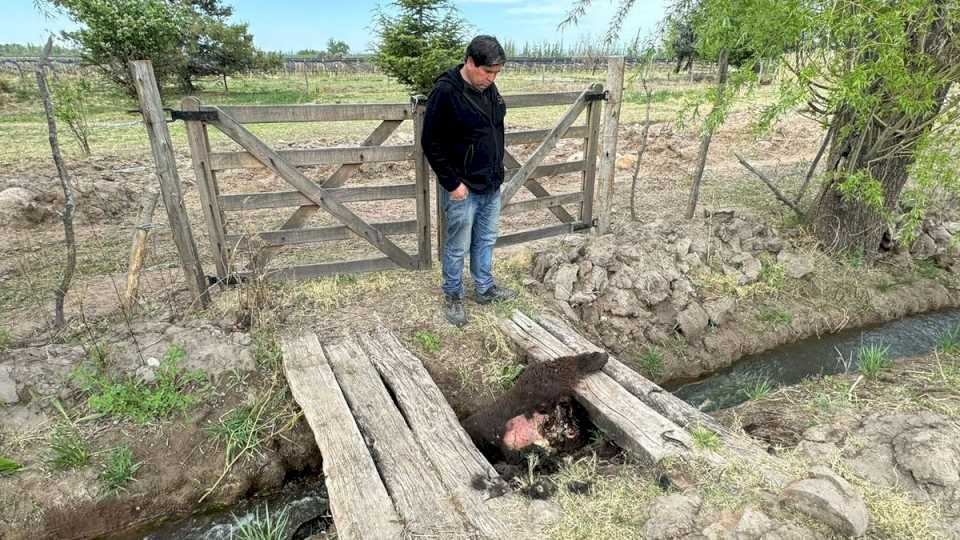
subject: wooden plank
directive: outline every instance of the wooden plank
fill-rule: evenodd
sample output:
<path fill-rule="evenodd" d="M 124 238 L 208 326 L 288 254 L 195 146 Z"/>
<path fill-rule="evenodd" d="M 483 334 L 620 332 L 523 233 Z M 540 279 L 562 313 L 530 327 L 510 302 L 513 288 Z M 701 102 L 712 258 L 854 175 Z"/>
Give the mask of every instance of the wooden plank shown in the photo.
<path fill-rule="evenodd" d="M 682 455 L 693 448 L 693 441 L 688 433 L 662 416 L 630 393 L 604 372 L 597 372 L 584 377 L 574 388 L 575 396 L 588 412 L 594 424 L 610 436 L 617 445 L 633 452 L 649 464 L 654 465 L 666 458 Z M 525 333 L 528 340 L 538 344 L 536 360 L 546 354 L 553 358 L 575 354 L 574 350 L 568 347 L 521 312 L 515 311 L 511 317 L 519 332 Z"/>
<path fill-rule="evenodd" d="M 325 190 L 306 177 L 294 167 L 288 164 L 275 152 L 238 123 L 224 113 L 220 113 L 215 125 L 229 137 L 255 156 L 271 170 L 303 193 L 316 204 L 322 207 L 347 227 L 381 251 L 403 268 L 414 270 L 418 265 L 414 259 L 385 236 L 365 222 L 342 203 L 327 195 Z"/>
<path fill-rule="evenodd" d="M 228 276 L 227 245 L 224 238 L 225 232 L 225 220 L 223 212 L 219 204 L 219 200 L 215 174 L 210 164 L 210 151 L 208 135 L 205 124 L 198 121 L 185 121 L 186 133 L 191 152 L 191 158 L 200 197 L 209 239 L 212 245 L 215 264 L 218 276 L 222 280 Z M 200 106 L 200 100 L 194 97 L 185 97 L 180 105 L 184 111 L 198 111 Z"/>
<path fill-rule="evenodd" d="M 615 168 L 619 119 L 623 89 L 624 57 L 609 57 L 608 62 L 608 73 L 606 86 L 608 94 L 608 98 L 604 110 L 604 120 L 598 179 L 597 193 L 599 198 L 599 212 L 595 211 L 598 220 L 597 233 L 605 234 L 609 228 L 615 187 Z"/>
<path fill-rule="evenodd" d="M 538 178 L 567 174 L 584 171 L 586 163 L 583 159 L 578 161 L 566 162 L 537 166 L 528 177 L 528 180 Z M 519 170 L 519 168 L 507 168 L 507 173 L 513 173 Z"/>
<path fill-rule="evenodd" d="M 374 130 L 363 142 L 361 146 L 370 146 L 379 145 L 386 141 L 390 136 L 401 124 L 403 120 L 389 120 L 381 123 Z M 320 185 L 326 189 L 339 188 L 360 168 L 361 164 L 346 164 L 341 166 Z M 303 227 L 320 207 L 314 205 L 309 206 L 303 206 L 295 211 L 283 224 L 279 229 L 294 229 Z M 274 249 L 260 251 L 255 260 L 255 265 L 260 268 L 265 268 L 269 261 L 278 251 Z"/>
<path fill-rule="evenodd" d="M 498 474 L 474 445 L 441 392 L 418 359 L 414 356 L 389 331 L 381 331 L 360 342 L 363 348 L 387 385 L 416 439 L 439 475 L 441 481 L 454 498 L 454 504 L 458 506 L 471 524 L 488 538 L 510 538 L 514 537 L 483 499 L 483 493 L 472 488 L 470 484 L 474 477 L 498 479 Z"/>
<path fill-rule="evenodd" d="M 329 503 L 339 537 L 355 539 L 393 539 L 401 537 L 403 531 L 399 516 L 382 482 L 362 436 L 316 336 L 315 334 L 281 339 L 284 371 L 293 396 L 300 406 L 313 432 L 323 459 L 323 471 L 329 498 Z"/>
<path fill-rule="evenodd" d="M 501 210 L 501 215 L 511 215 L 554 207 L 567 204 L 574 204 L 582 202 L 584 195 L 581 191 L 576 193 L 571 193 L 548 196 L 529 200 L 513 202 Z"/>
<path fill-rule="evenodd" d="M 405 526 L 405 531 L 409 536 L 467 533 L 470 529 L 455 509 L 446 490 L 433 467 L 416 441 L 410 429 L 367 356 L 354 337 L 324 343 L 323 349 L 359 429 L 364 434 L 383 482 Z"/>
<path fill-rule="evenodd" d="M 269 246 L 296 245 L 300 244 L 339 240 L 348 240 L 356 237 L 345 225 L 319 228 L 270 231 L 265 231 L 248 234 L 239 234 L 229 235 L 225 237 L 227 244 L 233 250 L 260 243 Z M 413 234 L 418 232 L 417 220 L 406 220 L 404 221 L 373 223 L 369 224 L 385 235 Z"/>
<path fill-rule="evenodd" d="M 430 189 L 430 167 L 421 144 L 427 97 L 423 96 L 416 96 L 413 98 L 414 104 L 414 156 L 416 187 L 416 211 L 418 226 L 417 234 L 418 238 L 419 268 L 423 270 L 432 268 L 431 245 L 431 231 L 429 201 Z"/>
<path fill-rule="evenodd" d="M 371 146 L 339 147 L 297 150 L 282 150 L 276 152 L 290 164 L 296 166 L 305 166 L 339 164 L 349 163 L 356 164 L 412 160 L 414 156 L 414 145 L 397 145 L 395 146 Z M 217 171 L 231 169 L 250 169 L 265 168 L 250 152 L 215 152 L 210 155 L 210 166 L 212 170 Z"/>
<path fill-rule="evenodd" d="M 543 228 L 527 230 L 500 236 L 495 245 L 497 247 L 503 247 L 555 236 L 573 232 L 573 224 L 561 224 Z"/>
<path fill-rule="evenodd" d="M 574 104 L 581 96 L 581 92 L 557 92 L 555 93 L 521 94 L 507 95 L 503 96 L 504 101 L 508 109 L 549 106 L 558 106 Z"/>
<path fill-rule="evenodd" d="M 533 179 L 528 179 L 523 186 L 536 197 L 545 197 L 551 195 L 540 183 Z M 551 207 L 550 210 L 562 223 L 573 223 L 576 219 L 562 207 Z M 505 152 L 504 157 L 504 161 L 507 166 L 519 168 L 520 164 L 509 152 Z"/>
<path fill-rule="evenodd" d="M 176 165 L 176 161 L 152 64 L 149 60 L 130 62 L 131 75 L 137 92 L 140 108 L 148 135 L 159 181 L 161 194 L 167 214 L 169 227 L 179 254 L 180 263 L 188 287 L 193 297 L 198 299 L 201 305 L 205 307 L 210 301 L 206 279 L 200 260 L 183 200 L 182 188 Z"/>
<path fill-rule="evenodd" d="M 265 271 L 265 278 L 273 280 L 304 280 L 331 276 L 341 274 L 372 272 L 398 268 L 398 264 L 386 257 L 377 258 L 293 266 L 276 269 L 269 269 Z M 242 278 L 249 277 L 251 272 L 245 272 L 238 274 Z"/>
<path fill-rule="evenodd" d="M 551 129 L 543 129 L 541 130 L 532 130 L 509 132 L 505 134 L 505 146 L 541 143 L 550 133 Z M 563 139 L 583 138 L 587 136 L 588 130 L 588 126 L 572 126 L 560 137 Z"/>
<path fill-rule="evenodd" d="M 383 120 L 401 121 L 410 118 L 412 111 L 410 105 L 398 103 L 390 104 L 321 104 L 283 105 L 270 105 L 202 107 L 202 111 L 222 111 L 238 123 L 268 123 L 338 121 Z"/>
<path fill-rule="evenodd" d="M 784 487 L 790 478 L 788 472 L 771 456 L 765 450 L 763 445 L 742 432 L 731 430 L 710 416 L 697 409 L 645 378 L 616 359 L 612 354 L 602 370 L 628 391 L 667 419 L 681 427 L 701 426 L 714 432 L 721 436 L 724 446 L 730 449 L 734 454 L 747 460 L 756 467 L 770 484 L 776 487 Z M 562 321 L 552 316 L 540 314 L 534 317 L 535 321 L 552 335 L 576 352 L 590 352 L 604 350 L 585 338 Z"/>
<path fill-rule="evenodd" d="M 581 206 L 580 221 L 593 224 L 593 215 L 596 175 L 597 155 L 599 146 L 600 122 L 602 116 L 601 101 L 592 101 L 589 106 L 587 113 L 587 132 L 585 142 L 585 151 L 584 155 L 586 163 L 582 183 L 582 190 L 584 194 L 583 204 Z"/>
<path fill-rule="evenodd" d="M 506 206 L 514 195 L 530 176 L 533 171 L 556 145 L 561 137 L 578 117 L 586 105 L 585 97 L 590 90 L 583 92 L 567 111 L 558 123 L 551 131 L 546 138 L 521 167 L 501 189 L 502 206 Z"/>
<path fill-rule="evenodd" d="M 222 209 L 227 211 L 306 206 L 317 208 L 305 195 L 298 191 L 284 191 L 278 192 L 247 193 L 220 195 L 220 205 Z M 417 195 L 416 184 L 367 186 L 348 188 L 335 188 L 327 190 L 329 195 L 342 203 L 413 198 Z"/>

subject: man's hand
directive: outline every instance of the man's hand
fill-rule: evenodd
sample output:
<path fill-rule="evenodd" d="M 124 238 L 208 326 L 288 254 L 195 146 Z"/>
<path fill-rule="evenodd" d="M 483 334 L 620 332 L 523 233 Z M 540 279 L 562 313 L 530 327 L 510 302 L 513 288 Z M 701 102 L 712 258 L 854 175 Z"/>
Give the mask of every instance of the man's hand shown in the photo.
<path fill-rule="evenodd" d="M 451 199 L 454 200 L 459 201 L 463 200 L 467 197 L 468 191 L 464 183 L 460 183 L 458 187 L 450 193 Z"/>

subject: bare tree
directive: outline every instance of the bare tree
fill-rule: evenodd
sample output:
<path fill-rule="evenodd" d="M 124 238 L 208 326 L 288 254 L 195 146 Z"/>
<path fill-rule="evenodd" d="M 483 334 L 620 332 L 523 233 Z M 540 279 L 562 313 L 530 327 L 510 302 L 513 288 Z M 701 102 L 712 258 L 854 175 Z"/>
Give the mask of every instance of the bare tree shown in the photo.
<path fill-rule="evenodd" d="M 55 328 L 62 328 L 65 324 L 64 309 L 64 301 L 76 267 L 76 244 L 73 223 L 73 213 L 75 206 L 75 198 L 69 175 L 62 157 L 58 140 L 54 109 L 46 79 L 46 71 L 53 42 L 52 35 L 45 46 L 41 58 L 36 66 L 36 77 L 47 120 L 49 139 L 53 160 L 56 166 L 65 198 L 64 208 L 62 213 L 67 251 L 67 258 L 60 283 L 55 292 L 55 309 L 54 324 Z"/>
<path fill-rule="evenodd" d="M 698 201 L 700 188 L 705 167 L 707 157 L 713 133 L 717 127 L 708 122 L 704 129 L 701 142 L 697 163 L 697 168 L 693 178 L 691 192 L 686 213 L 686 218 L 691 219 L 694 215 Z M 727 79 L 729 54 L 727 50 L 722 50 L 720 54 L 719 63 L 719 71 L 717 85 L 717 95 L 722 97 L 724 89 Z"/>
<path fill-rule="evenodd" d="M 648 81 L 653 62 L 653 54 L 644 54 L 642 62 L 640 63 L 637 75 L 644 93 L 645 103 L 645 116 L 644 127 L 642 132 L 640 146 L 637 152 L 637 159 L 634 168 L 631 185 L 630 206 L 631 219 L 636 222 L 638 218 L 636 210 L 636 201 L 637 183 L 642 159 L 648 144 L 648 140 L 649 130 L 651 122 L 650 117 L 653 94 L 652 89 L 648 86 Z"/>

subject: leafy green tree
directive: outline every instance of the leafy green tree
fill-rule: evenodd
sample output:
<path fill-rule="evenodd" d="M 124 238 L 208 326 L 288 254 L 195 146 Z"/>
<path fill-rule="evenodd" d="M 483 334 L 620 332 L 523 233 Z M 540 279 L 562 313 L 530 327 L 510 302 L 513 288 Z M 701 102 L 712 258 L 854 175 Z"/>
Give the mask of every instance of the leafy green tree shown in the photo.
<path fill-rule="evenodd" d="M 181 85 L 183 89 L 189 91 L 193 89 L 193 77 L 215 75 L 222 77 L 225 91 L 227 91 L 227 76 L 252 69 L 257 65 L 258 53 L 253 43 L 253 36 L 248 33 L 246 24 L 229 25 L 213 18 L 197 18 L 194 23 L 195 40 L 188 40 L 186 68 L 181 71 Z"/>
<path fill-rule="evenodd" d="M 87 79 L 72 79 L 62 78 L 55 83 L 53 100 L 55 116 L 58 120 L 66 123 L 85 156 L 89 156 L 91 152 L 89 141 L 90 130 L 88 121 L 89 115 L 88 99 L 94 89 Z"/>
<path fill-rule="evenodd" d="M 381 10 L 376 17 L 376 31 L 378 38 L 373 61 L 377 66 L 416 93 L 427 94 L 432 87 L 434 79 L 445 70 L 461 61 L 464 53 L 466 25 L 448 0 L 398 0 L 392 4 L 399 9 L 399 15 L 391 15 Z"/>
<path fill-rule="evenodd" d="M 350 46 L 344 41 L 330 38 L 327 43 L 327 47 L 326 51 L 329 56 L 340 57 L 350 53 Z"/>

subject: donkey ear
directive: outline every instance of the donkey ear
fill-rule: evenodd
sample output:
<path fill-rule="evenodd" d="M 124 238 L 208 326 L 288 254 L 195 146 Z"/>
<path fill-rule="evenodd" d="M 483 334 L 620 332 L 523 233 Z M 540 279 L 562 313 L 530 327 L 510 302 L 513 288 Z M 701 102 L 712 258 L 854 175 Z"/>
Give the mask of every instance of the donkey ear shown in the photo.
<path fill-rule="evenodd" d="M 608 353 L 603 351 L 594 351 L 592 352 L 578 354 L 575 358 L 575 364 L 579 373 L 584 374 L 595 372 L 601 370 L 608 360 Z"/>

